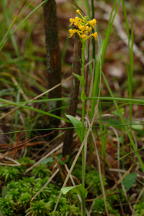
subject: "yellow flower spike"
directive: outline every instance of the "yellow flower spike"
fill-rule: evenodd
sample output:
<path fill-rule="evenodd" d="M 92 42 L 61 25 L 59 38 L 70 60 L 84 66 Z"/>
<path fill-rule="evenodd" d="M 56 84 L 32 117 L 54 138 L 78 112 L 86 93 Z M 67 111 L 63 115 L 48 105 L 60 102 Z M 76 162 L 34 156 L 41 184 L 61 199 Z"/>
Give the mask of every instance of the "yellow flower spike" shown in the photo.
<path fill-rule="evenodd" d="M 69 37 L 71 37 L 75 34 L 77 34 L 78 35 L 80 39 L 85 40 L 86 40 L 92 37 L 96 39 L 98 35 L 97 32 L 92 32 L 96 24 L 96 19 L 88 20 L 88 17 L 84 16 L 83 17 L 80 11 L 81 10 L 76 10 L 76 13 L 80 15 L 80 17 L 71 18 L 69 19 L 70 23 L 70 27 L 71 25 L 72 27 L 73 28 L 69 29 Z"/>

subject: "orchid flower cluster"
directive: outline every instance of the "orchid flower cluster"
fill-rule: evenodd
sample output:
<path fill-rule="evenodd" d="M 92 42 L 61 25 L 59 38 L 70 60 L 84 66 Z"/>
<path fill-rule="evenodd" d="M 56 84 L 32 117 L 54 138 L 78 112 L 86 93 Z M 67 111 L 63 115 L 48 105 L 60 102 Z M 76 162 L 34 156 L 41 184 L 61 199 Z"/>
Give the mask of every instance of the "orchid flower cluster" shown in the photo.
<path fill-rule="evenodd" d="M 79 17 L 76 16 L 75 18 L 71 18 L 69 19 L 70 23 L 70 26 L 73 27 L 69 29 L 69 37 L 71 37 L 76 34 L 78 35 L 80 39 L 84 40 L 84 41 L 90 38 L 92 38 L 96 39 L 98 35 L 97 32 L 94 32 L 96 24 L 96 19 L 88 20 L 90 19 L 86 16 L 83 16 L 80 11 L 81 10 L 76 10 L 76 13 L 79 14 Z"/>

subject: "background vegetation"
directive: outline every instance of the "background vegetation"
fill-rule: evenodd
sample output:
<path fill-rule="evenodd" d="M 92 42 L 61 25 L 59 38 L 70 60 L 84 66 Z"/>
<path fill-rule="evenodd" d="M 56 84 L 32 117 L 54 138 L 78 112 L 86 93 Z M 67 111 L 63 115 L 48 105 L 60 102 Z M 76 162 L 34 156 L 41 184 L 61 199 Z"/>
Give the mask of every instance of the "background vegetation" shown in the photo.
<path fill-rule="evenodd" d="M 101 215 L 118 216 L 123 215 L 144 216 L 144 152 L 143 145 L 144 139 L 143 98 L 144 34 L 143 20 L 144 8 L 143 1 L 134 0 L 128 1 L 121 0 L 117 1 L 97 0 L 72 0 L 68 1 L 62 0 L 35 1 L 1 0 L 0 5 L 0 97 L 0 209 L 0 216 L 28 215 L 33 216 L 45 216 Z M 97 18 L 96 30 L 98 34 L 98 40 L 88 40 L 82 54 L 81 43 L 77 37 L 69 38 L 68 32 L 69 26 L 69 18 L 76 16 L 75 9 L 79 9 L 91 19 Z M 81 94 L 84 90 L 85 95 Z"/>

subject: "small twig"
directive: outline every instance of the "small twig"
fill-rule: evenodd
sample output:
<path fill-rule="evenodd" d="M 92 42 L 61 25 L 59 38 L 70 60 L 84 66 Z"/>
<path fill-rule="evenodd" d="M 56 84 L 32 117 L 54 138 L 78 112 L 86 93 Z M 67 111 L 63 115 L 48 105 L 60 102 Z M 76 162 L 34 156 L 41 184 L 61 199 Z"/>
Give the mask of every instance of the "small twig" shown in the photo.
<path fill-rule="evenodd" d="M 2 156 L 0 153 L 0 159 L 5 159 L 14 163 L 15 164 L 3 163 L 0 162 L 0 165 L 7 166 L 20 166 L 21 164 L 15 160 L 9 157 L 7 157 L 3 155 L 3 158 Z"/>

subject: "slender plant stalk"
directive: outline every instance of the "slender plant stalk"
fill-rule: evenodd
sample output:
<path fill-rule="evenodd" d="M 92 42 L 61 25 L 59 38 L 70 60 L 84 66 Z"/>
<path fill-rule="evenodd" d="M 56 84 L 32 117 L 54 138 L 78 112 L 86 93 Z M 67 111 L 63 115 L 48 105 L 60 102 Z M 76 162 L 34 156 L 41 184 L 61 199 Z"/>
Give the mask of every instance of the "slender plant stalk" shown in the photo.
<path fill-rule="evenodd" d="M 82 61 L 81 68 L 81 96 L 82 108 L 81 119 L 83 127 L 82 130 L 83 130 L 82 132 L 83 136 L 82 136 L 84 139 L 85 129 L 85 125 L 84 127 L 85 121 L 84 123 L 85 119 L 85 104 L 86 100 L 85 93 L 85 67 L 84 69 L 85 65 L 85 50 L 86 44 L 84 40 L 82 43 L 82 44 L 81 63 Z M 86 158 L 85 145 L 82 152 L 82 183 L 85 188 L 85 176 L 86 162 Z M 83 141 L 82 139 L 81 141 Z"/>
<path fill-rule="evenodd" d="M 85 105 L 86 101 L 85 88 L 85 54 L 86 42 L 84 41 L 82 41 L 81 59 L 81 96 L 82 108 L 81 119 L 83 127 L 82 130 L 83 130 L 82 132 L 83 136 L 82 136 L 84 140 L 85 132 Z M 82 151 L 82 184 L 84 188 L 85 186 L 85 181 L 86 165 L 86 157 L 87 147 L 86 142 L 85 144 Z M 85 214 L 85 200 L 86 199 L 82 198 L 82 215 L 84 216 Z M 81 141 L 83 141 L 82 139 Z"/>
<path fill-rule="evenodd" d="M 84 41 L 82 41 L 82 45 L 81 58 L 81 93 L 82 109 L 82 117 L 81 115 L 82 119 L 81 118 L 83 125 L 84 126 L 85 110 L 85 102 L 86 98 L 85 91 L 85 54 L 86 42 Z M 84 134 L 84 131 L 83 132 Z"/>
<path fill-rule="evenodd" d="M 85 72 L 85 60 L 86 42 L 87 40 L 92 38 L 96 39 L 97 37 L 97 32 L 93 32 L 92 30 L 93 30 L 96 24 L 96 20 L 95 19 L 89 20 L 88 19 L 86 16 L 83 16 L 80 10 L 76 10 L 76 13 L 80 16 L 78 17 L 80 18 L 76 17 L 74 19 L 70 19 L 71 26 L 73 26 L 74 23 L 74 29 L 73 27 L 70 29 L 69 30 L 70 37 L 72 37 L 76 32 L 79 37 L 81 41 L 82 45 L 81 54 L 81 75 L 79 76 L 77 75 L 76 77 L 80 80 L 81 92 L 81 96 L 80 94 L 82 108 L 81 109 L 81 122 L 82 126 L 81 131 L 80 141 L 83 143 L 84 140 L 86 135 L 85 125 L 86 107 L 86 77 L 87 79 Z M 86 166 L 86 162 L 87 146 L 87 142 L 86 142 L 82 149 L 82 184 L 85 189 L 85 182 Z M 85 202 L 85 198 L 86 197 L 82 196 L 82 215 L 85 216 L 86 212 Z M 84 2 L 88 4 L 87 10 L 89 7 L 88 1 L 86 1 Z"/>

